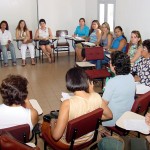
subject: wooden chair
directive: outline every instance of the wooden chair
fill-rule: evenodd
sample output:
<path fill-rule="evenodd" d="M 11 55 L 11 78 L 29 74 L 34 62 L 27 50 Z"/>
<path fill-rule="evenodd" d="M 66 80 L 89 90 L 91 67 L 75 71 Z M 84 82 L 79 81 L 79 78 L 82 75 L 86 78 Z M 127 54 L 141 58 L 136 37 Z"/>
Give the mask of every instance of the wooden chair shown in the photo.
<path fill-rule="evenodd" d="M 135 99 L 134 103 L 132 107 L 131 111 L 136 113 L 139 114 L 143 114 L 145 115 L 148 109 L 150 102 L 150 91 L 140 96 L 139 98 Z M 130 132 L 126 130 L 118 127 L 116 126 L 112 126 L 114 127 L 107 127 L 111 132 L 111 136 L 113 133 L 114 132 L 122 136 L 125 135 L 126 135 Z M 138 137 L 140 137 L 140 133 L 138 131 Z"/>
<path fill-rule="evenodd" d="M 85 48 L 85 53 L 86 59 L 87 61 L 94 60 L 103 60 L 104 58 L 104 52 L 102 47 L 93 47 L 89 48 Z M 110 77 L 111 76 L 110 72 L 108 72 L 107 68 L 102 69 L 96 70 L 97 69 L 87 70 L 85 71 L 89 78 L 93 80 L 102 80 L 102 89 L 103 87 L 104 79 L 106 79 L 106 77 Z"/>
<path fill-rule="evenodd" d="M 64 39 L 67 34 L 68 36 L 68 30 L 57 30 L 56 33 L 56 37 L 58 38 L 55 49 L 54 49 L 57 53 L 57 60 L 58 58 L 58 52 L 63 51 L 68 51 L 68 57 L 70 54 L 70 47 L 68 42 L 67 39 L 62 40 L 63 37 Z"/>
<path fill-rule="evenodd" d="M 103 109 L 99 108 L 87 114 L 83 115 L 68 122 L 66 133 L 66 141 L 71 144 L 70 145 L 66 145 L 59 141 L 59 144 L 51 138 L 52 139 L 48 138 L 45 134 L 42 135 L 45 142 L 44 143 L 44 149 L 46 149 L 46 145 L 49 145 L 52 149 L 57 150 L 64 150 L 68 149 L 73 150 L 79 150 L 84 148 L 88 146 L 92 143 L 96 141 L 97 137 L 99 124 L 101 123 L 101 119 L 103 111 Z M 92 139 L 89 141 L 85 143 L 78 145 L 74 145 L 75 140 L 79 138 L 84 135 L 89 133 L 91 132 L 94 131 L 94 135 Z"/>

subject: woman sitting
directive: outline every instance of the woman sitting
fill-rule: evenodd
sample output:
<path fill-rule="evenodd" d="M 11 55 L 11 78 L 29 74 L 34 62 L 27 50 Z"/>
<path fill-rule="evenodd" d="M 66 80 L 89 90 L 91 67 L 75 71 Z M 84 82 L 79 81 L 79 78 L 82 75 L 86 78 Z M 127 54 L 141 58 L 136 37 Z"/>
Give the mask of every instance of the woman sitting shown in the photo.
<path fill-rule="evenodd" d="M 89 33 L 89 37 L 85 40 L 95 44 L 97 47 L 99 45 L 100 41 L 101 30 L 100 29 L 100 24 L 98 20 L 93 20 L 91 26 L 90 32 Z M 79 61 L 83 61 L 85 58 L 85 52 L 82 45 L 80 43 L 80 46 L 77 45 L 76 48 L 76 54 Z"/>
<path fill-rule="evenodd" d="M 80 37 L 86 39 L 88 37 L 89 33 L 89 28 L 87 25 L 86 27 L 85 20 L 84 18 L 80 18 L 79 21 L 79 26 L 77 26 L 75 31 L 73 37 L 77 37 L 75 36 Z"/>
<path fill-rule="evenodd" d="M 40 24 L 40 28 L 36 30 L 35 37 L 36 40 L 39 40 L 39 43 L 40 47 L 45 55 L 47 56 L 49 63 L 52 63 L 54 61 L 53 58 L 52 50 L 50 45 L 50 41 L 48 40 L 52 39 L 52 32 L 50 28 L 46 27 L 46 21 L 44 19 L 40 19 L 39 24 Z"/>
<path fill-rule="evenodd" d="M 141 57 L 141 53 L 143 48 L 142 47 L 142 42 L 141 35 L 139 31 L 134 30 L 134 31 L 131 32 L 131 36 L 129 48 L 128 53 L 129 57 L 130 55 L 131 64 L 133 64 L 139 62 L 139 61 Z"/>
<path fill-rule="evenodd" d="M 24 20 L 20 20 L 16 29 L 16 39 L 18 40 L 22 40 L 21 44 L 21 48 L 22 62 L 22 66 L 25 66 L 26 64 L 26 60 L 25 62 L 26 56 L 26 51 L 28 47 L 30 52 L 31 58 L 31 64 L 34 65 L 35 65 L 34 57 L 35 49 L 34 51 L 34 46 L 31 40 L 30 33 Z"/>
<path fill-rule="evenodd" d="M 124 35 L 123 30 L 120 26 L 116 26 L 114 30 L 116 38 L 115 36 L 115 38 L 112 43 L 110 51 L 111 52 L 118 50 L 119 51 L 126 52 L 126 48 L 127 40 L 125 36 Z"/>
<path fill-rule="evenodd" d="M 3 104 L 0 105 L 0 129 L 7 128 L 14 126 L 25 124 L 29 124 L 30 128 L 31 131 L 33 127 L 38 121 L 38 115 L 37 111 L 33 108 L 29 101 L 27 97 L 28 95 L 27 85 L 28 83 L 27 79 L 21 76 L 17 75 L 10 75 L 5 79 L 3 80 L 1 85 L 0 88 L 0 92 L 3 100 Z"/>
<path fill-rule="evenodd" d="M 146 86 L 150 86 L 150 41 L 149 39 L 144 41 L 143 40 L 142 46 L 143 44 L 143 49 L 141 53 L 142 57 L 140 61 L 133 66 L 132 70 L 132 74 L 134 74 L 135 81 L 138 82 L 139 82 L 146 85 Z"/>
<path fill-rule="evenodd" d="M 101 30 L 102 30 L 101 34 L 100 45 L 101 46 L 105 49 L 110 49 L 112 42 L 113 38 L 111 33 L 110 32 L 110 27 L 108 23 L 106 22 L 105 21 L 102 25 Z"/>
<path fill-rule="evenodd" d="M 0 48 L 2 51 L 4 63 L 4 67 L 7 67 L 8 65 L 8 59 L 7 50 L 9 50 L 11 54 L 12 61 L 12 65 L 15 66 L 16 66 L 16 57 L 15 50 L 14 46 L 12 42 L 12 37 L 10 32 L 9 29 L 8 23 L 6 21 L 2 21 L 0 24 Z"/>
<path fill-rule="evenodd" d="M 103 95 L 102 98 L 108 105 L 111 110 L 113 114 L 113 120 L 108 121 L 104 122 L 103 123 L 104 126 L 115 126 L 116 121 L 119 119 L 124 112 L 131 110 L 134 101 L 135 91 L 135 85 L 133 76 L 130 73 L 130 59 L 128 55 L 120 51 L 116 51 L 112 53 L 111 54 L 110 67 L 111 71 L 115 74 L 115 77 L 111 78 L 106 84 L 105 90 Z"/>
<path fill-rule="evenodd" d="M 98 108 L 103 108 L 104 111 L 102 117 L 103 120 L 112 118 L 112 114 L 110 110 L 106 104 L 104 103 L 99 94 L 94 92 L 93 89 L 93 84 L 88 78 L 85 72 L 80 68 L 72 68 L 67 72 L 66 77 L 66 86 L 68 90 L 74 93 L 74 96 L 62 102 L 59 113 L 58 120 L 52 119 L 51 120 L 50 125 L 44 122 L 42 128 L 42 134 L 44 134 L 47 136 L 56 143 L 56 145 L 60 143 L 68 144 L 65 139 L 66 129 L 68 122 L 73 119 L 88 113 Z M 75 141 L 75 144 L 79 144 L 80 140 L 80 144 L 91 139 L 92 138 L 94 133 L 93 132 L 89 134 L 84 136 L 85 137 L 80 138 Z"/>

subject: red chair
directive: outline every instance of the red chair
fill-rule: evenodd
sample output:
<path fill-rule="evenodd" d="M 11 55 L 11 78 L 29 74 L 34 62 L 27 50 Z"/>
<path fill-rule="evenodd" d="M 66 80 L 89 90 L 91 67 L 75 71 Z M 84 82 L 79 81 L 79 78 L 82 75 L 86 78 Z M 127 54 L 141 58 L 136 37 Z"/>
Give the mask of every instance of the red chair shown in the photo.
<path fill-rule="evenodd" d="M 44 143 L 44 149 L 46 149 L 46 145 L 49 145 L 52 149 L 57 150 L 64 150 L 68 149 L 73 150 L 79 150 L 89 146 L 91 144 L 95 141 L 96 141 L 97 137 L 99 124 L 101 123 L 101 118 L 103 113 L 103 109 L 99 108 L 89 113 L 74 119 L 68 122 L 66 133 L 66 141 L 72 144 L 68 145 L 63 144 L 60 140 L 59 142 L 58 140 L 59 144 L 56 142 L 51 138 L 50 138 L 45 134 L 42 135 L 43 138 L 45 142 Z M 94 135 L 92 139 L 89 141 L 80 145 L 74 145 L 74 140 L 88 133 L 92 132 L 93 131 L 94 131 Z"/>
<path fill-rule="evenodd" d="M 93 47 L 89 48 L 85 48 L 85 53 L 86 59 L 87 61 L 94 60 L 103 60 L 104 58 L 104 54 L 103 47 Z M 87 70 L 85 71 L 89 78 L 91 79 L 102 80 L 102 89 L 103 87 L 103 83 L 105 78 L 106 80 L 106 77 L 110 77 L 111 76 L 110 72 L 108 72 L 107 68 L 102 69 L 97 70 L 95 69 L 91 70 Z"/>
<path fill-rule="evenodd" d="M 1 129 L 0 128 L 0 132 L 5 131 L 5 132 L 9 132 L 14 138 L 21 142 L 25 143 L 29 142 L 30 128 L 31 127 L 27 124 L 23 124 L 25 125 L 20 125 L 12 127 Z"/>
<path fill-rule="evenodd" d="M 139 114 L 143 114 L 145 115 L 148 109 L 150 102 L 150 91 L 140 96 L 139 98 L 135 99 L 134 103 L 132 107 L 131 111 L 136 113 Z M 107 130 L 108 128 L 111 132 L 111 136 L 113 133 L 114 132 L 122 136 L 125 135 L 126 135 L 130 132 L 126 130 L 118 127 L 116 126 L 112 126 L 114 127 L 107 127 Z M 140 133 L 138 131 L 138 137 L 140 137 Z"/>

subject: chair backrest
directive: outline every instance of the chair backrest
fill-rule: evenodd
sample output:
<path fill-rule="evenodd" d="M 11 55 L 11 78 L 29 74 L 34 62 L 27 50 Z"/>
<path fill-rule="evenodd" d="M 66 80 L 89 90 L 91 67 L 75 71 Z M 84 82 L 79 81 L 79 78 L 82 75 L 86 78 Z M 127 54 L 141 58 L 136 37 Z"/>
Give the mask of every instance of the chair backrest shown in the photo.
<path fill-rule="evenodd" d="M 99 120 L 100 119 L 101 119 L 103 111 L 103 109 L 101 108 L 99 108 L 87 114 L 83 115 L 68 122 L 66 136 L 66 140 L 68 143 L 71 142 L 73 134 L 74 134 L 74 130 L 76 129 L 77 131 L 75 139 L 76 139 L 86 134 L 95 130 L 98 122 Z"/>
<path fill-rule="evenodd" d="M 103 47 L 91 47 L 89 48 L 85 48 L 85 56 L 87 61 L 94 60 L 103 60 L 104 58 L 104 54 Z"/>
<path fill-rule="evenodd" d="M 68 35 L 68 30 L 57 30 L 56 33 L 56 37 L 65 37 L 63 36 Z"/>
<path fill-rule="evenodd" d="M 16 139 L 21 142 L 25 143 L 29 141 L 30 130 L 30 126 L 27 124 L 22 124 L 24 125 L 20 125 L 7 128 L 1 129 L 0 130 L 1 131 L 5 131 L 9 133 Z"/>
<path fill-rule="evenodd" d="M 32 31 L 29 31 L 30 37 L 31 40 L 33 37 L 32 35 Z"/>
<path fill-rule="evenodd" d="M 150 91 L 142 95 L 134 101 L 134 103 L 132 107 L 131 111 L 139 114 L 144 113 L 146 113 L 147 110 L 150 102 Z"/>
<path fill-rule="evenodd" d="M 126 47 L 125 53 L 127 54 L 129 49 L 129 42 L 128 44 L 127 42 Z"/>

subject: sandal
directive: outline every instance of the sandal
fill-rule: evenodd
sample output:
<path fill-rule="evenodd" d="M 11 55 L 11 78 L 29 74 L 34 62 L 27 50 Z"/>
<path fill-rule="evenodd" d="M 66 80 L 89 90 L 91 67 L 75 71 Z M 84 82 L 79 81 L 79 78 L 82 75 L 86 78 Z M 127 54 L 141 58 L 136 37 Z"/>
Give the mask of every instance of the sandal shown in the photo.
<path fill-rule="evenodd" d="M 22 66 L 24 67 L 26 65 L 26 61 L 24 60 L 22 60 Z"/>

